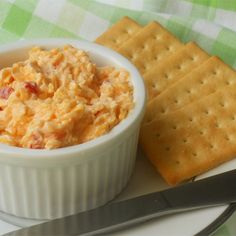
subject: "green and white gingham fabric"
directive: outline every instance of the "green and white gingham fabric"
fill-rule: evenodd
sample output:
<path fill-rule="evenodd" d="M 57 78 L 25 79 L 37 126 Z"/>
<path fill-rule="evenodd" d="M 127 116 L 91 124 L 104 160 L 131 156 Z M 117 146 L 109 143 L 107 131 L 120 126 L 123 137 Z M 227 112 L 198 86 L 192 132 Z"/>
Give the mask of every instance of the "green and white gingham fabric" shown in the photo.
<path fill-rule="evenodd" d="M 95 1 L 89 0 L 0 0 L 0 44 L 23 39 L 54 37 L 64 37 L 82 39 L 92 41 L 109 27 L 123 16 L 127 15 L 131 17 L 141 24 L 145 24 L 152 20 L 158 21 L 184 42 L 192 41 L 196 41 L 200 46 L 213 55 L 217 55 L 232 67 L 236 68 L 236 0 L 99 0 Z M 213 235 L 219 236 L 223 235 L 227 236 L 236 235 L 236 213 Z"/>
<path fill-rule="evenodd" d="M 208 52 L 219 56 L 228 64 L 236 68 L 236 57 L 234 56 L 236 51 L 236 21 L 236 4 L 235 0 L 153 0 L 98 0 L 96 1 L 88 0 L 0 0 L 0 43 L 5 43 L 16 40 L 26 38 L 61 37 L 77 38 L 92 41 L 112 24 L 125 15 L 130 16 L 142 24 L 145 24 L 151 20 L 157 20 L 177 36 L 184 42 L 192 40 L 196 41 Z"/>

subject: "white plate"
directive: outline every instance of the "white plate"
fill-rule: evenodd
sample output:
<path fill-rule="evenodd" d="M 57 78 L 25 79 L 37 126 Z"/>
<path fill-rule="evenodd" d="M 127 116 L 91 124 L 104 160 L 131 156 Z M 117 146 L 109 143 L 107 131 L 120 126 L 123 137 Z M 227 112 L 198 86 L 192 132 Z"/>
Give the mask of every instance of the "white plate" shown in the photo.
<path fill-rule="evenodd" d="M 149 235 L 153 235 L 158 232 L 158 235 L 179 236 L 187 236 L 194 235 L 207 229 L 207 233 L 211 232 L 217 228 L 232 212 L 231 208 L 227 204 L 225 206 L 210 208 L 172 215 L 163 217 L 146 222 L 137 226 L 132 227 L 112 234 L 115 235 L 133 235 L 138 236 Z M 142 155 L 142 154 L 139 150 L 135 170 L 133 175 L 127 187 L 116 199 L 117 201 L 126 199 L 152 192 L 162 190 L 168 188 L 168 187 L 150 164 Z M 13 231 L 20 228 L 40 223 L 43 221 L 28 220 L 11 216 L 1 213 L 0 214 L 1 221 L 0 222 L 0 234 L 2 234 Z M 222 165 L 197 178 L 202 178 L 234 169 L 236 168 L 236 160 L 233 160 Z"/>

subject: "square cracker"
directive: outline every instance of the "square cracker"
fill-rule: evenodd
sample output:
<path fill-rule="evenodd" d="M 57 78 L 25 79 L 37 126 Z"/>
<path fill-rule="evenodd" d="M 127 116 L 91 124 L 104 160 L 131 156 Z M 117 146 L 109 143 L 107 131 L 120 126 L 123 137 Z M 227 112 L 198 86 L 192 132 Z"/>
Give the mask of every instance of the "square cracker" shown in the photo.
<path fill-rule="evenodd" d="M 150 123 L 142 127 L 142 146 L 146 154 L 153 164 L 169 184 L 174 185 L 182 181 L 202 173 L 221 164 L 222 163 L 234 158 L 236 155 L 236 84 L 229 84 L 229 85 L 206 97 L 188 105 L 174 112 L 164 115 L 159 119 L 155 119 Z"/>
<path fill-rule="evenodd" d="M 133 64 L 137 67 L 142 74 L 147 72 L 158 62 L 159 62 L 168 56 L 175 52 L 182 47 L 182 43 L 175 37 L 165 29 L 161 25 L 156 22 L 151 22 L 140 30 L 134 36 L 124 43 L 121 46 L 117 51 L 122 54 L 126 57 L 131 60 Z"/>
<path fill-rule="evenodd" d="M 110 28 L 95 40 L 96 43 L 106 46 L 115 50 L 117 50 L 123 43 L 129 39 L 139 31 L 142 27 L 138 23 L 126 16 L 119 21 Z"/>
<path fill-rule="evenodd" d="M 209 58 L 209 55 L 193 42 L 190 42 L 184 46 L 179 50 L 164 60 L 154 66 L 145 75 L 144 73 L 144 78 L 146 85 L 148 93 L 148 99 L 149 101 L 161 93 L 170 86 L 176 82 L 182 77 Z"/>
<path fill-rule="evenodd" d="M 151 121 L 156 117 L 160 117 L 165 114 L 172 112 L 188 104 L 204 97 L 224 87 L 226 87 L 230 84 L 236 84 L 236 72 L 228 66 L 217 57 L 212 57 L 205 62 L 182 78 L 176 83 L 154 99 L 147 104 L 146 112 L 143 121 L 143 125 Z"/>

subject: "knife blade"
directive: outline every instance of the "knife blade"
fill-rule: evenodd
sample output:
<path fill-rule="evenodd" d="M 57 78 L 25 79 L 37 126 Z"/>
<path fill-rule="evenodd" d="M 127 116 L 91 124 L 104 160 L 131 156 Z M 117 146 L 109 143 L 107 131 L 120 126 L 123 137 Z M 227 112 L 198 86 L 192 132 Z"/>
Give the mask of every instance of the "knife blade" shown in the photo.
<path fill-rule="evenodd" d="M 152 219 L 160 216 L 195 209 L 232 203 L 236 201 L 236 170 L 226 172 L 194 182 L 188 183 L 162 191 L 148 194 L 123 201 L 111 203 L 95 209 L 53 220 L 37 225 L 21 229 L 4 235 L 7 236 L 38 235 L 92 235 L 105 233 Z"/>

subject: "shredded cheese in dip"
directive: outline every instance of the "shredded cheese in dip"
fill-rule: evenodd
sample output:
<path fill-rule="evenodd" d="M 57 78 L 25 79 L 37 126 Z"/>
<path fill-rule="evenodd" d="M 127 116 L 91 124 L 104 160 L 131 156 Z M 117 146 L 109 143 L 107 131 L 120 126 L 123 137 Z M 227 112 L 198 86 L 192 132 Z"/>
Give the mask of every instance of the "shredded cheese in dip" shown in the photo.
<path fill-rule="evenodd" d="M 16 63 L 11 67 L 5 68 L 0 71 L 0 142 L 19 147 L 38 149 L 51 149 L 69 146 L 83 143 L 100 136 L 108 132 L 122 120 L 125 119 L 129 112 L 134 107 L 133 96 L 133 87 L 131 83 L 129 73 L 124 69 L 118 69 L 110 66 L 104 67 L 97 67 L 90 59 L 87 53 L 69 45 L 63 47 L 50 50 L 44 50 L 38 47 L 32 48 L 29 52 L 29 58 L 24 61 Z"/>

